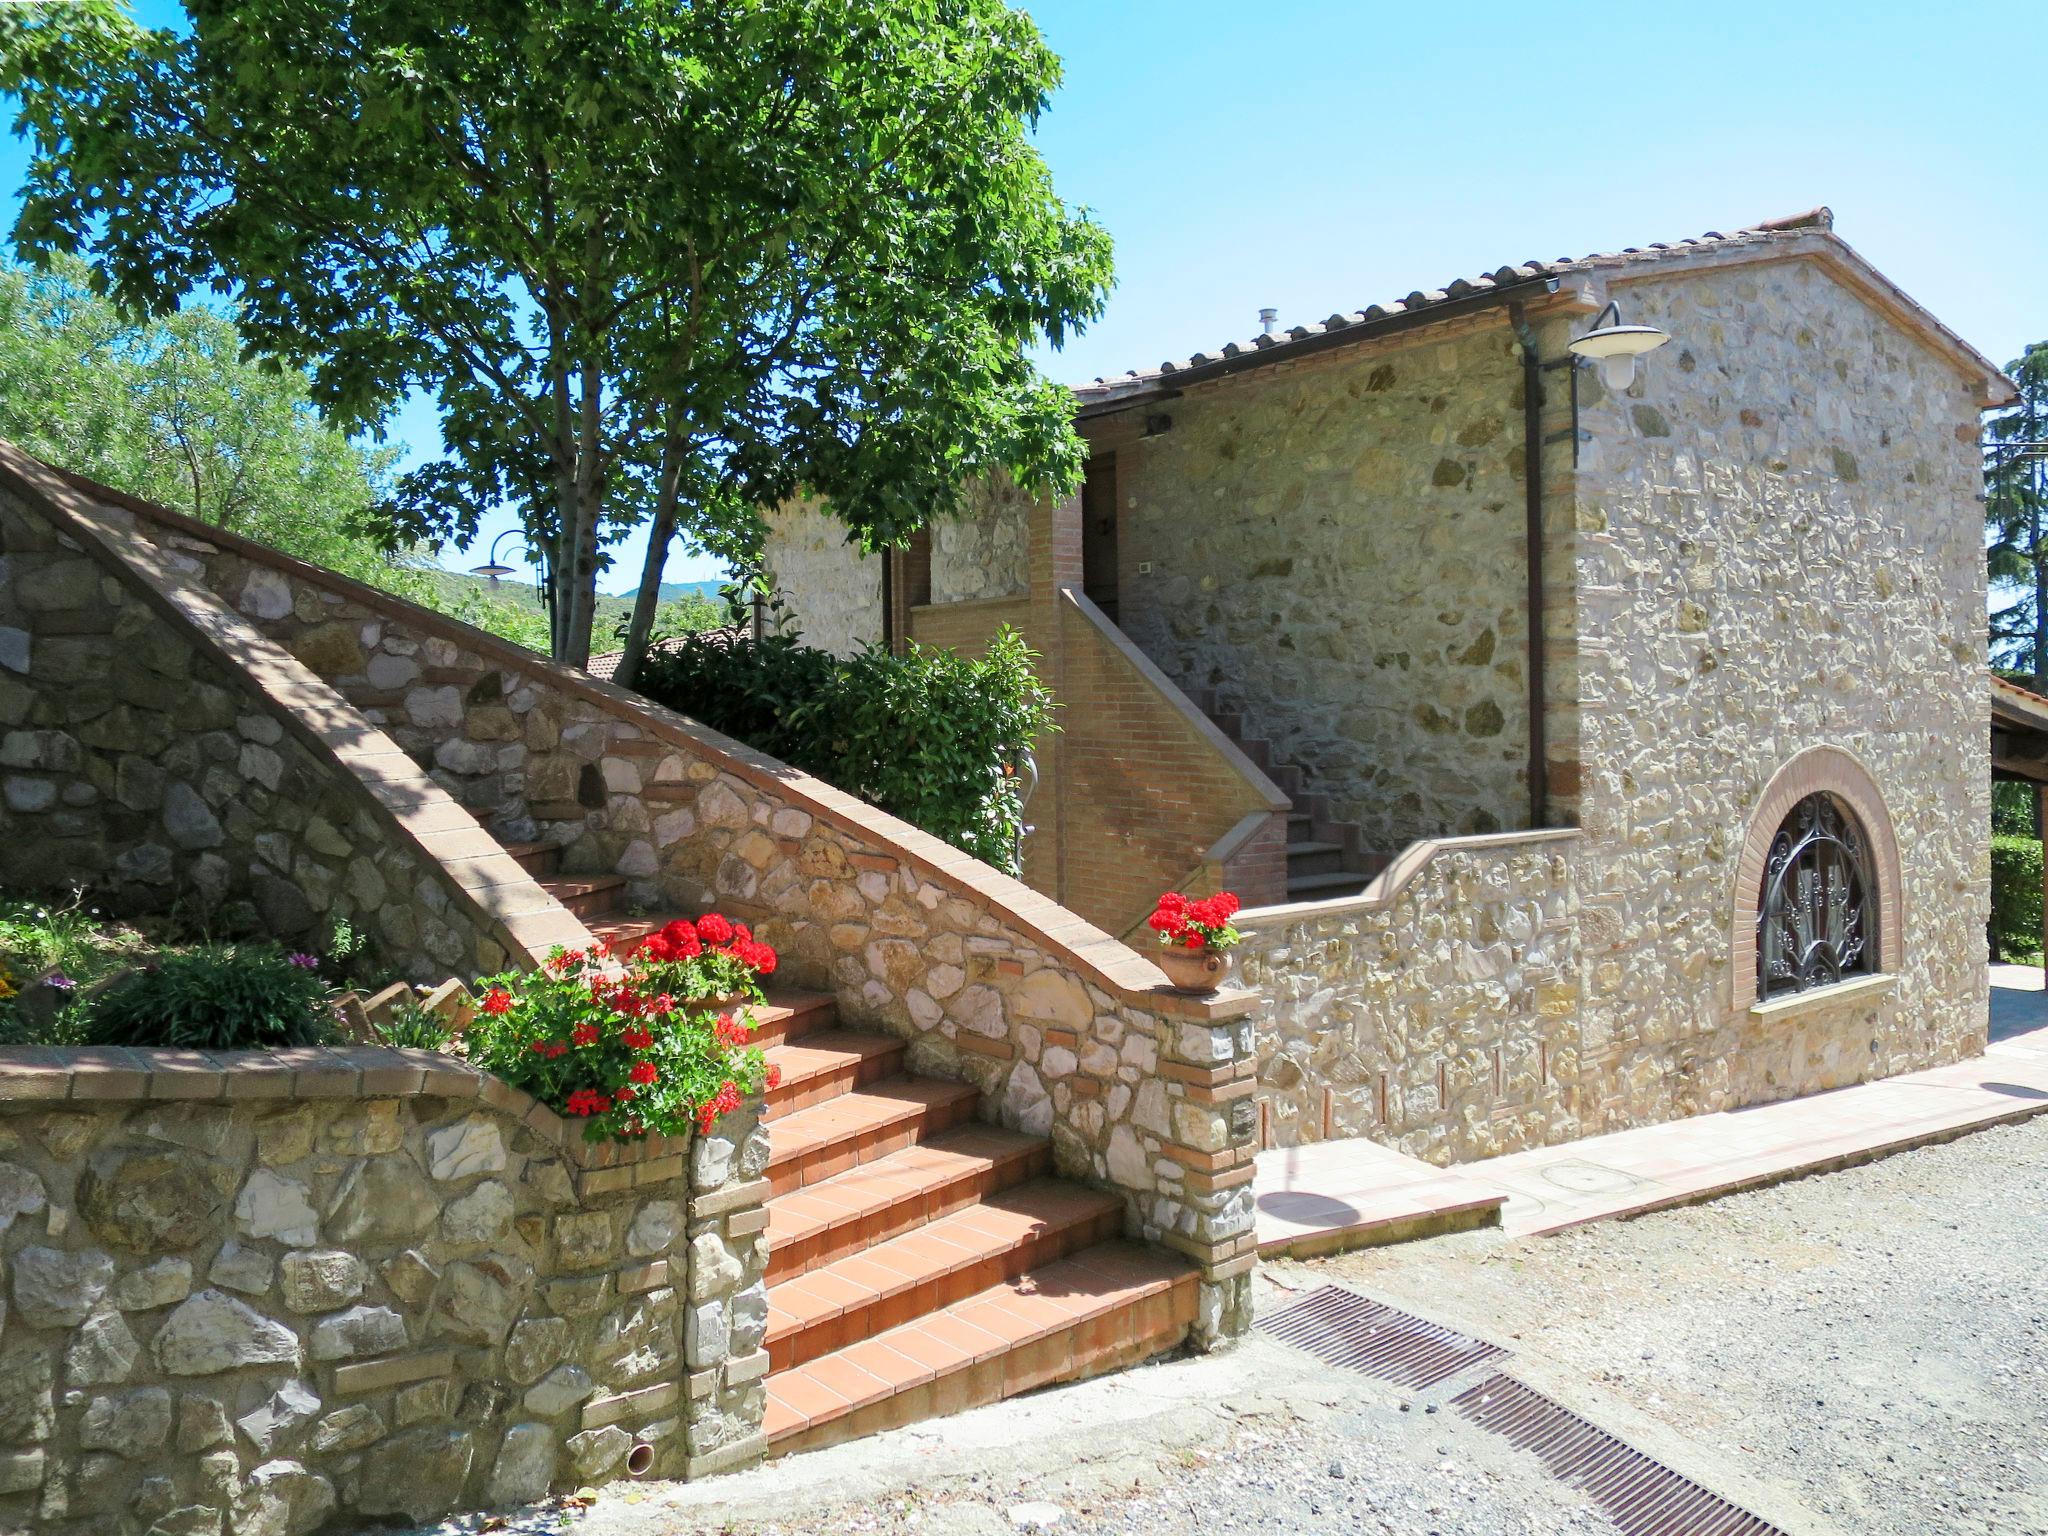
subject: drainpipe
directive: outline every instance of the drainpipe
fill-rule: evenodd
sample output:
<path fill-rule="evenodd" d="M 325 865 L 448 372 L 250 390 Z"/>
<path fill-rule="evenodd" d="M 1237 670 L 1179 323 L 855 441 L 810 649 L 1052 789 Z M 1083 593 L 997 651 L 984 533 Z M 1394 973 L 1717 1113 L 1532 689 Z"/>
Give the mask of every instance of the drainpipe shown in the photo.
<path fill-rule="evenodd" d="M 1535 334 L 1527 321 L 1525 307 L 1517 301 L 1509 306 L 1510 319 L 1521 353 L 1524 398 L 1525 564 L 1527 573 L 1529 758 L 1527 770 L 1530 828 L 1539 829 L 1548 823 L 1544 597 L 1544 521 L 1541 363 Z"/>

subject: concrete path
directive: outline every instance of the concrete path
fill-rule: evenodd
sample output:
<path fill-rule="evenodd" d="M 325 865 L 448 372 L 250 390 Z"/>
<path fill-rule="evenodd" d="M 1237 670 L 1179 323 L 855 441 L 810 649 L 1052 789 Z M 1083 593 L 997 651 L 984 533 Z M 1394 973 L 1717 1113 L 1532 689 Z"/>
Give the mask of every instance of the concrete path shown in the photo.
<path fill-rule="evenodd" d="M 1262 1253 L 1302 1255 L 1394 1241 L 1497 1219 L 1510 1235 L 1542 1234 L 1612 1217 L 1629 1216 L 1867 1160 L 1989 1126 L 2048 1112 L 2048 997 L 2039 968 L 1992 966 L 1991 1046 L 1986 1054 L 1960 1063 L 1810 1096 L 1649 1126 L 1442 1170 L 1361 1139 L 1270 1151 L 1259 1158 L 1258 1234 Z"/>

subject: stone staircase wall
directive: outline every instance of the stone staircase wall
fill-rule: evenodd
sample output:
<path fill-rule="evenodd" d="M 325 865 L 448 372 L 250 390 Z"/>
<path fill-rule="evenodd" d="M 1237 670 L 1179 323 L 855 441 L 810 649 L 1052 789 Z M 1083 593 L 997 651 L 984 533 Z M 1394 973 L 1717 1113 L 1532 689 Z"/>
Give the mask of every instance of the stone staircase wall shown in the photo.
<path fill-rule="evenodd" d="M 722 1120 L 715 1137 L 597 1148 L 528 1097 L 437 1052 L 351 1048 L 239 1053 L 17 1050 L 0 1053 L 0 1246 L 11 1285 L 0 1344 L 0 1521 L 10 1529 L 309 1533 L 513 1505 L 622 1475 L 693 1476 L 759 1457 L 764 1399 L 766 1138 L 751 1108 Z"/>
<path fill-rule="evenodd" d="M 0 491 L 0 770 L 6 835 L 0 837 L 0 883 L 18 891 L 90 887 L 128 912 L 181 908 L 225 933 L 247 931 L 315 947 L 345 918 L 376 940 L 382 957 L 417 980 L 494 970 L 576 939 L 584 930 L 502 855 L 470 816 L 337 693 L 178 570 L 172 551 L 126 537 L 43 471 L 43 480 L 13 477 Z"/>
<path fill-rule="evenodd" d="M 626 876 L 633 898 L 650 907 L 693 912 L 714 907 L 749 921 L 784 957 L 783 981 L 830 990 L 848 1027 L 881 1029 L 907 1040 L 913 1071 L 974 1083 L 988 1113 L 1011 1128 L 1052 1137 L 1056 1170 L 1120 1194 L 1126 1235 L 1187 1253 L 1203 1270 L 1198 1342 L 1213 1342 L 1248 1326 L 1254 1143 L 1252 997 L 1236 991 L 1201 1000 L 1169 991 L 1155 965 L 1021 883 L 821 782 L 645 700 L 446 618 L 203 524 L 39 466 L 15 453 L 2 463 L 156 548 L 354 706 L 368 727 L 386 733 L 501 840 L 559 846 L 564 873 Z"/>
<path fill-rule="evenodd" d="M 1564 830 L 1438 840 L 1410 846 L 1356 898 L 1241 913 L 1240 976 L 1260 997 L 1257 1018 L 1261 1144 L 1289 1146 L 1360 1136 L 1439 1164 L 1459 1163 L 1573 1139 L 1582 1133 L 1580 833 Z"/>

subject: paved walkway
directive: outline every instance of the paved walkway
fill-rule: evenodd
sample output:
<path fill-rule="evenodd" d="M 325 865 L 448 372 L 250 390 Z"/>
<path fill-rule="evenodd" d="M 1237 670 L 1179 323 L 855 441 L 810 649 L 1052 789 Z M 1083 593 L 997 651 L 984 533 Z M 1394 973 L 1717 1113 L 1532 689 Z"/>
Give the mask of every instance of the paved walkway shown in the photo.
<path fill-rule="evenodd" d="M 2048 1111 L 2048 997 L 2038 968 L 1992 966 L 1991 1046 L 1986 1054 L 1960 1063 L 1810 1096 L 1649 1126 L 1442 1170 L 1364 1140 L 1269 1151 L 1258 1158 L 1260 1252 L 1306 1255 L 1492 1222 L 1517 1235 L 1543 1234 L 1611 1217 L 1632 1215 L 1852 1163 Z"/>

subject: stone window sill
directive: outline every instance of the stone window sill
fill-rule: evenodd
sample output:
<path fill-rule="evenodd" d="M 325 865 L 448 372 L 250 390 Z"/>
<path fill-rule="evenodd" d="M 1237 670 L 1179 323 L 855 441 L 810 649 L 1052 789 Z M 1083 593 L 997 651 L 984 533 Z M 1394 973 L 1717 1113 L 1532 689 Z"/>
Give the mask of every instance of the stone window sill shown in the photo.
<path fill-rule="evenodd" d="M 1899 979 L 1896 973 L 1880 973 L 1753 1004 L 1748 1011 L 1752 1017 L 1761 1020 L 1772 1020 L 1845 1003 L 1873 1003 L 1895 989 Z"/>

